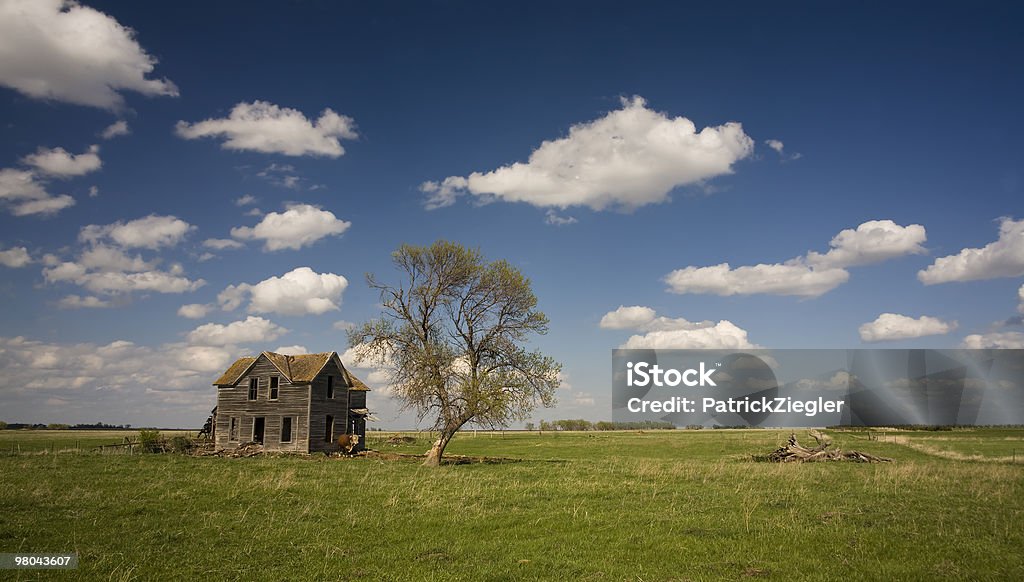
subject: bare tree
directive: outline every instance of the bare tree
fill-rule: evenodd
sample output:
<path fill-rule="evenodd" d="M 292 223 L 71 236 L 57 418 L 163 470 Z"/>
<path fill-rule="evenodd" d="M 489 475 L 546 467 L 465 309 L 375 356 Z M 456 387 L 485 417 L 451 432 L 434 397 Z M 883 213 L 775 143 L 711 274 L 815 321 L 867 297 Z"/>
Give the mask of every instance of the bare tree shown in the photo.
<path fill-rule="evenodd" d="M 503 259 L 487 263 L 480 252 L 449 241 L 438 241 L 427 247 L 403 245 L 393 253 L 393 262 L 402 274 L 402 281 L 394 286 L 381 283 L 371 274 L 366 275 L 369 285 L 380 292 L 383 315 L 349 331 L 350 346 L 361 346 L 363 360 L 388 364 L 395 392 L 406 408 L 415 410 L 420 419 L 435 418 L 434 428 L 440 433 L 423 464 L 437 467 L 450 440 L 468 422 L 479 426 L 504 427 L 514 420 L 525 420 L 537 404 L 553 407 L 561 365 L 538 351 L 528 351 L 523 345 L 530 335 L 547 333 L 548 318 L 539 310 L 529 279 Z"/>

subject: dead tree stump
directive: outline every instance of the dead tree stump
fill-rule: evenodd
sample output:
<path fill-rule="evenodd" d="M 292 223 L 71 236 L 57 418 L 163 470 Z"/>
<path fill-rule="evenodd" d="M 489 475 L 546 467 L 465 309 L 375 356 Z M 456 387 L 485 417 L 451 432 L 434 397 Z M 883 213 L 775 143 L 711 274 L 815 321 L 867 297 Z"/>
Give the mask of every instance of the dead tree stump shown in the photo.
<path fill-rule="evenodd" d="M 831 461 L 846 461 L 867 463 L 886 462 L 892 462 L 892 459 L 858 451 L 844 451 L 837 448 L 829 449 L 832 443 L 831 438 L 817 431 L 811 431 L 810 436 L 816 440 L 817 446 L 810 448 L 799 445 L 795 433 L 791 433 L 786 445 L 772 452 L 766 456 L 755 456 L 755 460 L 759 460 L 771 462 L 808 462 Z"/>

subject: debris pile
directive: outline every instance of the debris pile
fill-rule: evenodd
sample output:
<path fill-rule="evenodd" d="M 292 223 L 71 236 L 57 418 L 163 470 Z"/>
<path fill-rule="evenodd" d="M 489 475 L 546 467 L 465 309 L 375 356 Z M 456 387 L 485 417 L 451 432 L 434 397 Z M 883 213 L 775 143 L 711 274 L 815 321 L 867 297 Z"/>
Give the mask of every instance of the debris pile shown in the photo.
<path fill-rule="evenodd" d="M 754 460 L 773 462 L 808 462 L 831 461 L 846 461 L 867 463 L 886 462 L 892 462 L 892 459 L 858 451 L 844 451 L 838 448 L 830 449 L 831 438 L 817 431 L 810 431 L 810 436 L 816 440 L 817 446 L 813 448 L 804 447 L 798 443 L 795 432 L 791 434 L 786 445 L 765 456 L 755 456 Z"/>
<path fill-rule="evenodd" d="M 223 449 L 217 450 L 210 446 L 197 448 L 194 454 L 197 456 L 215 456 L 229 458 L 244 458 L 258 456 L 264 454 L 264 446 L 255 442 L 247 442 L 240 444 L 236 449 Z"/>
<path fill-rule="evenodd" d="M 197 435 L 197 439 L 204 440 L 213 440 L 215 433 L 217 413 L 217 407 L 215 406 L 211 411 L 210 415 L 203 427 Z"/>

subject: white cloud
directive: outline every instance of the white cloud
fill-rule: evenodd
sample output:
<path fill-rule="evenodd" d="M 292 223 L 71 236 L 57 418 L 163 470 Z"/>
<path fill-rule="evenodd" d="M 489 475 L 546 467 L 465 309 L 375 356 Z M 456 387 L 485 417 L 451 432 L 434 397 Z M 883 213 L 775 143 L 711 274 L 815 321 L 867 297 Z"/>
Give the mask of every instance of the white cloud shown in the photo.
<path fill-rule="evenodd" d="M 35 200 L 47 198 L 50 196 L 45 189 L 44 185 L 37 180 L 34 172 L 27 170 L 21 170 L 13 168 L 0 169 L 0 199 L 7 200 Z"/>
<path fill-rule="evenodd" d="M 288 331 L 288 330 L 261 317 L 249 316 L 244 320 L 236 321 L 226 325 L 211 323 L 201 325 L 190 332 L 187 337 L 189 345 L 214 346 L 222 346 L 238 344 L 261 343 L 276 339 Z"/>
<path fill-rule="evenodd" d="M 71 294 L 62 298 L 58 303 L 58 307 L 65 309 L 96 308 L 104 308 L 111 307 L 112 303 L 106 300 L 102 300 L 94 296 L 80 296 L 75 294 Z"/>
<path fill-rule="evenodd" d="M 774 139 L 767 139 L 764 143 L 781 157 L 783 161 L 796 160 L 801 158 L 802 154 L 798 153 L 792 154 L 787 154 L 785 151 L 785 146 L 782 141 Z"/>
<path fill-rule="evenodd" d="M 701 327 L 693 329 L 683 329 L 652 331 L 642 335 L 632 335 L 621 347 L 625 349 L 754 349 L 758 347 L 747 340 L 747 331 L 740 328 L 728 320 L 722 320 L 708 327 Z"/>
<path fill-rule="evenodd" d="M 303 178 L 296 174 L 296 170 L 294 166 L 290 164 L 282 164 L 272 163 L 256 174 L 273 185 L 289 189 L 298 189 Z"/>
<path fill-rule="evenodd" d="M 75 200 L 70 195 L 60 195 L 37 200 L 28 201 L 12 206 L 11 213 L 16 216 L 24 216 L 40 214 L 45 215 L 53 214 L 76 204 Z"/>
<path fill-rule="evenodd" d="M 202 412 L 208 411 L 212 405 L 210 382 L 227 367 L 238 354 L 234 348 L 186 346 L 182 344 L 166 344 L 157 348 L 141 346 L 121 339 L 105 345 L 87 343 L 75 344 L 46 343 L 20 337 L 0 338 L 0 369 L 4 370 L 0 385 L 6 401 L 14 396 L 38 391 L 70 397 L 83 394 L 90 402 L 109 397 L 124 407 L 126 398 L 137 396 L 150 403 L 154 400 L 147 390 L 193 390 L 202 404 Z"/>
<path fill-rule="evenodd" d="M 704 267 L 691 266 L 673 271 L 664 278 L 670 292 L 682 294 L 714 294 L 723 296 L 761 294 L 787 295 L 805 297 L 818 297 L 845 283 L 849 278 L 847 267 L 860 266 L 879 262 L 908 254 L 918 254 L 926 251 L 921 245 L 926 239 L 925 228 L 920 225 L 901 226 L 890 220 L 876 220 L 863 223 L 855 229 L 844 229 L 830 241 L 831 250 L 824 254 L 811 251 L 804 256 L 791 259 L 783 263 L 760 264 L 733 268 L 727 263 Z"/>
<path fill-rule="evenodd" d="M 568 391 L 572 391 L 573 387 L 569 379 L 569 374 L 562 371 L 558 372 L 558 380 L 559 382 L 558 389 Z"/>
<path fill-rule="evenodd" d="M 371 386 L 377 396 L 390 397 L 395 394 L 395 387 L 391 382 L 393 378 L 393 363 L 388 354 L 384 355 L 382 359 L 370 356 L 366 350 L 366 346 L 361 344 L 356 346 L 352 346 L 339 356 L 346 368 L 350 370 L 358 370 L 358 376 Z"/>
<path fill-rule="evenodd" d="M 230 311 L 236 309 L 244 303 L 252 286 L 246 283 L 242 283 L 238 285 L 230 285 L 220 292 L 217 297 L 218 303 L 223 310 Z"/>
<path fill-rule="evenodd" d="M 30 255 L 25 247 L 13 247 L 6 250 L 0 251 L 0 265 L 11 268 L 18 268 L 26 266 L 32 262 Z"/>
<path fill-rule="evenodd" d="M 256 202 L 256 198 L 252 195 L 246 194 L 234 200 L 235 205 L 240 206 L 244 206 L 252 204 Z"/>
<path fill-rule="evenodd" d="M 140 272 L 155 268 L 155 262 L 146 262 L 140 255 L 130 256 L 122 250 L 117 248 L 100 244 L 88 248 L 81 253 L 78 264 L 86 269 L 100 271 Z"/>
<path fill-rule="evenodd" d="M 926 285 L 1006 277 L 1015 277 L 1024 275 L 1024 220 L 1017 221 L 1005 217 L 1000 220 L 999 236 L 997 240 L 981 248 L 964 248 L 957 254 L 938 258 L 927 268 L 918 272 L 918 279 Z"/>
<path fill-rule="evenodd" d="M 122 250 L 100 243 L 88 247 L 80 253 L 77 261 L 63 261 L 52 255 L 45 257 L 44 279 L 49 283 L 71 282 L 95 293 L 112 295 L 137 291 L 148 291 L 160 293 L 181 293 L 195 290 L 206 283 L 201 279 L 193 281 L 183 276 L 182 266 L 174 264 L 166 271 L 156 269 L 157 261 L 145 261 L 140 255 L 130 256 Z"/>
<path fill-rule="evenodd" d="M 192 303 L 194 304 L 186 304 L 181 306 L 177 311 L 177 315 L 189 319 L 200 319 L 206 316 L 211 309 L 211 306 L 203 304 Z"/>
<path fill-rule="evenodd" d="M 217 250 L 224 250 L 244 248 L 244 244 L 236 240 L 230 239 L 221 239 L 211 238 L 203 241 L 203 246 Z"/>
<path fill-rule="evenodd" d="M 644 306 L 620 306 L 615 310 L 607 313 L 601 319 L 599 325 L 602 329 L 640 329 L 653 321 L 656 317 L 656 313 L 654 309 Z"/>
<path fill-rule="evenodd" d="M 173 246 L 182 241 L 187 234 L 197 228 L 174 216 L 164 216 L 152 214 L 146 217 L 125 222 L 120 221 L 107 225 L 89 225 L 81 229 L 79 240 L 94 243 L 105 239 L 109 239 L 124 247 L 130 247 L 152 249 Z"/>
<path fill-rule="evenodd" d="M 815 270 L 799 261 L 782 264 L 762 264 L 733 268 L 727 263 L 706 267 L 688 267 L 671 272 L 665 279 L 671 292 L 682 294 L 714 294 L 724 296 L 758 294 L 794 295 L 805 297 L 817 297 L 848 281 L 849 273 L 842 269 Z"/>
<path fill-rule="evenodd" d="M 44 276 L 48 282 L 69 281 L 95 293 L 112 294 L 128 293 L 136 291 L 147 291 L 159 293 L 180 293 L 193 291 L 204 285 L 205 281 L 201 279 L 194 281 L 182 276 L 178 276 L 168 272 L 155 270 L 135 273 L 115 272 L 82 272 L 76 276 L 61 276 L 62 269 L 76 271 L 80 266 L 75 263 L 63 263 L 58 266 L 44 271 Z"/>
<path fill-rule="evenodd" d="M 35 169 L 31 170 L 11 168 L 0 169 L 0 201 L 9 205 L 10 211 L 14 216 L 22 216 L 38 214 L 52 214 L 75 204 L 74 198 L 65 194 L 55 196 L 46 191 L 47 178 L 67 178 L 84 175 L 100 168 L 102 164 L 98 154 L 98 146 L 93 145 L 85 153 L 74 155 L 61 148 L 39 148 L 36 153 L 23 157 L 21 162 Z M 2 51 L 0 51 L 0 68 L 2 68 Z M 4 25 L 0 24 L 0 35 Z M 0 15 L 4 9 L 0 5 Z M 89 195 L 93 195 L 92 187 Z"/>
<path fill-rule="evenodd" d="M 974 334 L 966 336 L 962 342 L 961 347 L 971 349 L 1024 349 L 1024 332 L 1000 332 L 998 333 Z"/>
<path fill-rule="evenodd" d="M 369 356 L 365 345 L 361 344 L 349 347 L 339 356 L 341 360 L 346 367 L 359 368 L 365 368 L 374 363 Z"/>
<path fill-rule="evenodd" d="M 1018 291 L 1018 298 L 1019 302 L 1018 309 L 1019 312 L 1024 313 L 1024 285 L 1022 285 Z"/>
<path fill-rule="evenodd" d="M 113 110 L 123 108 L 122 90 L 131 90 L 147 95 L 177 96 L 177 88 L 169 80 L 148 78 L 157 61 L 136 42 L 134 31 L 121 25 L 113 18 L 92 8 L 67 0 L 8 0 L 0 4 L 0 83 L 33 98 L 55 100 Z"/>
<path fill-rule="evenodd" d="M 585 406 L 589 407 L 595 405 L 595 400 L 589 392 L 573 392 L 573 404 L 577 406 Z"/>
<path fill-rule="evenodd" d="M 88 192 L 89 197 L 96 198 L 99 194 L 99 188 L 94 185 L 89 187 Z"/>
<path fill-rule="evenodd" d="M 268 214 L 254 227 L 239 227 L 231 229 L 231 236 L 245 240 L 263 240 L 265 252 L 287 249 L 297 250 L 310 245 L 327 236 L 336 236 L 343 233 L 351 226 L 351 222 L 338 219 L 333 213 L 308 204 L 290 205 L 283 213 L 272 212 Z"/>
<path fill-rule="evenodd" d="M 276 353 L 287 355 L 296 355 L 309 354 L 308 350 L 304 346 L 298 345 L 291 345 L 287 346 L 280 346 L 273 350 Z"/>
<path fill-rule="evenodd" d="M 99 134 L 102 139 L 108 140 L 116 137 L 128 135 L 131 133 L 129 126 L 125 120 L 119 120 L 108 126 Z"/>
<path fill-rule="evenodd" d="M 271 277 L 253 285 L 244 283 L 227 287 L 217 297 L 223 309 L 232 310 L 238 307 L 248 298 L 249 302 L 248 311 L 252 313 L 276 313 L 284 315 L 316 315 L 340 309 L 341 297 L 348 284 L 346 277 L 329 273 L 318 274 L 308 267 L 299 267 L 279 277 Z"/>
<path fill-rule="evenodd" d="M 278 153 L 290 156 L 312 155 L 336 158 L 345 153 L 339 139 L 354 139 L 358 137 L 353 119 L 338 114 L 327 107 L 314 123 L 300 111 L 257 100 L 251 103 L 242 102 L 235 105 L 227 118 L 209 119 L 191 124 L 180 120 L 176 126 L 176 132 L 181 138 L 192 139 L 207 137 L 225 137 L 222 147 L 226 149 L 255 151 L 265 153 Z"/>
<path fill-rule="evenodd" d="M 51 214 L 75 204 L 75 200 L 67 195 L 52 196 L 46 189 L 44 182 L 40 181 L 33 171 L 10 168 L 0 169 L 0 201 L 9 204 L 11 213 L 17 216 L 22 216 L 36 214 Z"/>
<path fill-rule="evenodd" d="M 873 220 L 861 224 L 855 229 L 844 229 L 830 241 L 831 250 L 824 254 L 809 252 L 806 258 L 807 263 L 817 268 L 841 268 L 871 264 L 910 254 L 924 254 L 928 251 L 922 246 L 927 239 L 925 227 L 915 224 L 903 227 L 890 220 Z"/>
<path fill-rule="evenodd" d="M 924 316 L 915 319 L 904 315 L 891 313 L 883 313 L 873 321 L 859 326 L 859 334 L 862 341 L 867 342 L 896 341 L 934 335 L 944 335 L 956 329 L 957 321 L 948 322 L 934 317 Z"/>
<path fill-rule="evenodd" d="M 423 182 L 418 189 L 428 195 L 424 202 L 424 206 L 426 210 L 433 210 L 449 206 L 455 203 L 458 195 L 468 188 L 468 183 L 465 178 L 457 176 L 450 176 L 440 182 L 430 181 Z"/>
<path fill-rule="evenodd" d="M 578 221 L 575 217 L 567 216 L 561 216 L 554 210 L 549 209 L 545 214 L 545 223 L 549 225 L 560 226 L 568 225 L 577 223 Z"/>
<path fill-rule="evenodd" d="M 646 332 L 642 335 L 633 335 L 621 347 L 625 349 L 698 349 L 711 348 L 734 349 L 752 349 L 758 347 L 748 341 L 746 331 L 727 320 L 716 322 L 709 321 L 693 322 L 680 318 L 658 317 L 653 309 L 643 306 L 622 306 L 602 316 L 600 327 L 604 329 L 631 329 Z"/>
<path fill-rule="evenodd" d="M 480 197 L 492 197 L 509 202 L 524 202 L 540 207 L 565 208 L 582 205 L 598 211 L 612 206 L 628 209 L 667 201 L 673 188 L 702 182 L 731 172 L 734 163 L 751 155 L 754 145 L 739 123 L 732 122 L 698 131 L 692 121 L 683 117 L 672 118 L 647 108 L 641 96 L 622 100 L 622 108 L 593 121 L 573 126 L 566 137 L 544 142 L 532 152 L 527 163 L 518 162 L 489 172 L 474 172 L 467 177 L 451 176 L 440 182 L 424 182 L 420 190 L 429 194 L 425 205 L 429 209 L 452 205 L 458 195 L 467 193 Z"/>
<path fill-rule="evenodd" d="M 346 331 L 354 328 L 356 325 L 355 323 L 344 320 L 340 320 L 332 323 L 332 329 L 339 331 Z"/>
<path fill-rule="evenodd" d="M 43 174 L 54 177 L 61 178 L 80 176 L 99 170 L 102 166 L 102 162 L 99 156 L 99 146 L 92 144 L 85 153 L 75 155 L 60 147 L 54 148 L 39 148 L 36 153 L 28 155 L 22 159 L 23 163 L 33 167 Z"/>

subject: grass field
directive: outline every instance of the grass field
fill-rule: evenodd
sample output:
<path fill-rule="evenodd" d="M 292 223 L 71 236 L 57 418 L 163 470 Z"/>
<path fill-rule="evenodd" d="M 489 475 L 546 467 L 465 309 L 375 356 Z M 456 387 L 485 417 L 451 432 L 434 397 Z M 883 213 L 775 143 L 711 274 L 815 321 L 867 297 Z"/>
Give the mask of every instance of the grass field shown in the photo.
<path fill-rule="evenodd" d="M 63 430 L 59 431 L 41 430 L 0 430 L 0 455 L 7 453 L 66 452 L 99 452 L 95 449 L 102 445 L 111 445 L 123 443 L 126 437 L 138 441 L 139 432 L 131 430 Z M 197 431 L 162 431 L 161 435 L 168 437 L 179 435 L 195 436 Z"/>
<path fill-rule="evenodd" d="M 370 579 L 421 580 L 729 580 L 759 578 L 783 580 L 944 579 L 1024 579 L 1024 458 L 1017 464 L 1002 460 L 1023 443 L 1024 431 L 997 430 L 932 433 L 889 433 L 889 440 L 868 440 L 865 433 L 832 432 L 836 445 L 895 458 L 894 464 L 867 465 L 847 463 L 776 465 L 750 462 L 749 455 L 771 451 L 788 435 L 778 431 L 710 431 L 462 435 L 448 448 L 452 454 L 521 458 L 518 462 L 421 468 L 415 460 L 266 457 L 235 459 L 165 455 L 116 455 L 85 453 L 2 454 L 24 431 L 0 431 L 0 552 L 79 552 L 80 569 L 66 572 L 5 571 L 8 579 L 166 580 L 171 579 L 322 580 Z M 423 453 L 427 439 L 395 447 L 374 434 L 370 445 L 384 452 Z M 75 439 L 71 434 L 39 433 L 38 441 Z M 972 455 L 971 461 L 947 457 L 943 451 Z M 108 435 L 118 443 L 123 433 Z"/>

